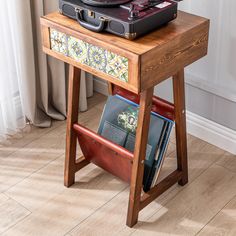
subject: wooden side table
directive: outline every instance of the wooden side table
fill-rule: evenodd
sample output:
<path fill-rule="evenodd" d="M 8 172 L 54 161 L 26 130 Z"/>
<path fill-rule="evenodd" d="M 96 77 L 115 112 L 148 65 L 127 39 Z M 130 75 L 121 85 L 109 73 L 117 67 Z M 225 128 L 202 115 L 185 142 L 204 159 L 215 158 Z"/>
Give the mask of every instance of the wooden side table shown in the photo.
<path fill-rule="evenodd" d="M 127 225 L 131 227 L 137 223 L 139 212 L 161 194 L 177 182 L 181 185 L 185 185 L 188 181 L 185 102 L 184 83 L 184 68 L 207 54 L 209 27 L 209 20 L 180 11 L 177 19 L 166 26 L 132 42 L 109 34 L 97 34 L 83 28 L 76 22 L 56 12 L 41 18 L 43 49 L 45 53 L 65 62 L 70 65 L 69 80 L 69 90 L 65 169 L 65 186 L 69 187 L 74 183 L 75 173 L 88 164 L 94 158 L 94 163 L 100 166 L 122 178 L 121 174 L 115 170 L 115 166 L 122 165 L 126 167 L 128 176 L 127 180 L 130 184 L 130 193 L 127 220 Z M 130 153 L 117 145 L 111 143 L 89 130 L 79 126 L 78 122 L 80 75 L 81 69 L 108 81 L 110 93 L 114 93 L 117 87 L 129 91 L 132 97 L 140 102 L 140 108 L 134 153 Z M 165 103 L 165 107 L 172 109 L 175 122 L 177 153 L 177 169 L 148 192 L 142 194 L 142 183 L 144 171 L 144 164 L 151 110 L 154 98 L 160 106 L 164 101 L 153 96 L 154 86 L 170 77 L 173 77 L 174 104 Z M 78 159 L 76 157 L 77 136 L 86 142 L 95 144 L 84 148 L 84 156 Z M 104 165 L 104 156 L 92 152 L 95 146 L 114 156 L 113 160 L 109 160 L 109 166 Z"/>

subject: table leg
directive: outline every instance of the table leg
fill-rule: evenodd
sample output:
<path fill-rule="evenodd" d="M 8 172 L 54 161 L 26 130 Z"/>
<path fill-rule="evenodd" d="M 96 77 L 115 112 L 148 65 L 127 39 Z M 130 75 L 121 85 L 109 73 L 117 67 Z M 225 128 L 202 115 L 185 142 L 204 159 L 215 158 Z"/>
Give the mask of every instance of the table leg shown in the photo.
<path fill-rule="evenodd" d="M 113 84 L 111 82 L 107 82 L 108 86 L 108 94 L 111 95 L 113 94 Z"/>
<path fill-rule="evenodd" d="M 76 167 L 76 154 L 77 140 L 77 136 L 73 128 L 73 124 L 78 122 L 79 104 L 80 86 L 81 70 L 71 65 L 70 64 L 69 71 L 69 78 L 68 99 L 68 108 L 67 121 L 66 142 L 65 164 L 64 175 L 64 184 L 67 188 L 74 184 L 75 179 Z"/>
<path fill-rule="evenodd" d="M 179 184 L 183 186 L 184 185 L 188 182 L 188 170 L 187 151 L 187 147 L 186 126 L 186 117 L 185 98 L 185 94 L 184 73 L 184 69 L 182 69 L 173 76 L 173 89 L 174 93 L 175 115 L 175 122 L 176 138 L 177 160 L 178 170 L 182 171 L 182 178 L 179 182 Z"/>
<path fill-rule="evenodd" d="M 130 187 L 129 205 L 128 209 L 127 222 L 127 226 L 131 227 L 136 224 L 138 219 L 138 215 L 140 210 L 141 192 L 142 192 L 144 168 L 144 163 L 146 152 L 146 148 L 147 144 L 149 127 L 150 123 L 150 116 L 152 104 L 153 88 L 151 88 L 141 93 L 140 100 L 140 107 L 139 111 L 138 124 L 136 134 L 136 140 L 135 144 L 134 157 L 132 171 Z"/>

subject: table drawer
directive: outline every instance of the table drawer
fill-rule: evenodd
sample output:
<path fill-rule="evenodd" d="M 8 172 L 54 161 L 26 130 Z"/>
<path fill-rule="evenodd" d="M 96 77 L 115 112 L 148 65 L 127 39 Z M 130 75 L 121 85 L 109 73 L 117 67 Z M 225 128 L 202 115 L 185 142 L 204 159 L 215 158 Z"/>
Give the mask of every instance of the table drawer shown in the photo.
<path fill-rule="evenodd" d="M 65 32 L 63 29 L 55 27 L 55 25 L 51 26 L 42 24 L 42 36 L 44 52 L 48 54 L 75 66 L 76 66 L 101 78 L 137 93 L 139 92 L 139 75 L 138 77 L 139 69 L 138 56 L 130 54 L 119 49 L 111 48 L 107 45 L 101 42 L 95 42 L 88 38 L 81 37 L 77 32 Z"/>

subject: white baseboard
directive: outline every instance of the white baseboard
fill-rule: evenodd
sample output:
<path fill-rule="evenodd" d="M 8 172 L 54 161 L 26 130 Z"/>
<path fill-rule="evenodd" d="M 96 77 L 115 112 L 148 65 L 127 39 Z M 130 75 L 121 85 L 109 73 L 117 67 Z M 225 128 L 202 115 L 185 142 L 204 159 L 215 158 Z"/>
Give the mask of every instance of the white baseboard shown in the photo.
<path fill-rule="evenodd" d="M 187 115 L 187 132 L 207 142 L 216 146 L 233 154 L 236 154 L 236 131 L 233 130 L 214 122 L 198 115 L 190 112 L 188 110 Z"/>
<path fill-rule="evenodd" d="M 233 130 L 214 122 L 207 119 L 198 115 L 188 111 L 187 114 L 187 129 L 188 133 L 205 141 L 220 148 L 229 152 L 233 154 L 236 154 L 236 131 Z M 95 78 L 94 81 L 94 90 L 97 92 L 107 96 L 108 95 L 108 91 L 107 84 L 102 81 Z"/>
<path fill-rule="evenodd" d="M 214 95 L 222 98 L 232 102 L 236 103 L 236 91 L 235 86 L 232 86 L 230 89 L 230 86 L 224 85 L 224 86 L 217 83 L 213 81 L 210 81 L 210 82 L 194 75 L 193 74 L 185 73 L 186 80 L 185 78 L 186 83 L 201 90 L 205 91 Z"/>
<path fill-rule="evenodd" d="M 98 79 L 99 78 L 94 78 L 94 91 L 95 91 L 102 94 L 106 96 L 108 96 L 108 87 L 107 83 L 103 81 Z"/>

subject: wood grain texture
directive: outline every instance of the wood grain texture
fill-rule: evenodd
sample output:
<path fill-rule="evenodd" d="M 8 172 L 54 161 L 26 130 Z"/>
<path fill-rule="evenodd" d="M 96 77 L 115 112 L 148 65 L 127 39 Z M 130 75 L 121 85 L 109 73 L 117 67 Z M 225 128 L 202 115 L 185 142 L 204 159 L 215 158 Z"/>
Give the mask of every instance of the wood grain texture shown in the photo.
<path fill-rule="evenodd" d="M 67 18 L 58 13 L 53 13 L 41 18 L 41 24 L 43 28 L 43 48 L 46 53 L 70 64 L 70 78 L 69 91 L 67 133 L 66 158 L 65 165 L 65 185 L 68 187 L 74 183 L 75 173 L 80 167 L 84 167 L 87 163 L 76 164 L 75 160 L 76 150 L 76 135 L 73 129 L 73 124 L 77 123 L 78 117 L 78 107 L 79 85 L 77 78 L 80 71 L 77 67 L 93 74 L 101 77 L 105 80 L 140 95 L 140 104 L 138 124 L 136 135 L 135 149 L 131 177 L 129 203 L 126 223 L 130 227 L 137 223 L 139 211 L 151 202 L 163 192 L 172 186 L 178 180 L 180 185 L 185 185 L 188 181 L 187 147 L 186 134 L 185 100 L 184 87 L 184 67 L 206 55 L 208 43 L 209 25 L 209 20 L 180 11 L 177 19 L 166 26 L 134 41 L 129 41 L 113 35 L 105 34 L 98 34 L 88 31 L 79 25 L 77 22 Z M 177 158 L 178 166 L 177 170 L 171 174 L 158 185 L 151 190 L 148 194 L 144 195 L 141 203 L 141 197 L 144 168 L 144 164 L 150 119 L 154 86 L 174 74 L 174 91 L 175 109 Z M 113 78 L 109 75 L 92 68 L 88 65 L 82 65 L 77 61 L 66 56 L 52 50 L 47 41 L 48 36 L 46 28 L 50 28 L 74 37 L 92 45 L 100 47 L 126 58 L 129 62 L 129 71 L 128 82 L 123 82 Z M 110 93 L 112 89 L 110 85 Z M 88 139 L 85 143 L 89 143 Z"/>
<path fill-rule="evenodd" d="M 224 205 L 234 197 L 236 193 L 236 174 L 228 171 L 222 167 L 215 165 L 213 165 L 208 169 L 188 187 L 184 189 L 148 220 L 148 222 L 144 223 L 141 228 L 136 231 L 134 235 L 143 235 L 149 232 L 149 235 L 169 235 L 171 234 L 187 236 L 196 235 L 224 206 Z"/>
<path fill-rule="evenodd" d="M 223 157 L 222 155 L 222 157 L 217 163 L 217 164 L 226 168 L 227 169 L 236 173 L 236 155 L 231 154 L 229 153 L 225 153 Z"/>
<path fill-rule="evenodd" d="M 150 223 L 149 218 L 162 208 L 164 208 L 167 203 L 184 189 L 176 184 L 160 196 L 154 201 L 142 210 L 139 215 L 139 220 L 135 227 L 131 228 L 125 226 L 125 220 L 127 204 L 127 200 L 129 195 L 129 188 L 122 192 L 104 206 L 90 217 L 84 221 L 69 233 L 74 236 L 86 234 L 91 235 L 95 232 L 99 235 L 120 235 L 125 236 L 132 235 L 137 228 L 142 229 L 143 225 Z M 189 185 L 184 188 L 186 188 L 195 183 L 194 181 L 214 163 L 220 159 L 224 151 L 212 146 L 201 140 L 189 135 L 188 137 L 189 143 L 188 141 L 189 159 Z M 176 158 L 166 156 L 163 167 L 161 171 L 160 180 L 166 177 L 170 173 L 176 169 Z M 142 235 L 149 235 L 150 231 L 145 231 Z M 169 233 L 174 235 L 174 230 Z M 155 232 L 158 236 L 158 231 Z"/>
<path fill-rule="evenodd" d="M 113 84 L 109 82 L 108 83 L 108 94 L 111 95 L 113 94 Z"/>
<path fill-rule="evenodd" d="M 2 193 L 0 193 L 0 205 L 3 205 L 1 204 L 5 202 L 5 201 L 9 199 L 10 198 L 6 195 Z"/>
<path fill-rule="evenodd" d="M 38 149 L 38 151 L 33 149 L 28 150 L 27 148 L 24 149 L 20 151 L 19 149 L 18 151 L 13 153 L 6 158 L 0 158 L 0 192 L 2 192 L 7 190 L 11 187 L 18 183 L 39 169 L 43 167 L 55 159 L 59 157 L 60 156 L 56 153 L 45 152 L 45 151 Z"/>
<path fill-rule="evenodd" d="M 43 27 L 43 32 L 42 34 L 44 43 L 43 48 L 46 53 L 75 66 L 78 66 L 82 69 L 93 74 L 101 77 L 106 80 L 136 93 L 138 93 L 157 84 L 171 76 L 179 70 L 206 55 L 207 51 L 209 27 L 209 20 L 204 18 L 179 11 L 178 18 L 164 27 L 133 41 L 128 40 L 106 33 L 98 34 L 87 30 L 80 26 L 77 22 L 66 17 L 56 12 L 48 15 L 41 18 L 41 24 Z M 74 60 L 60 54 L 52 51 L 49 46 L 47 36 L 49 38 L 46 27 L 55 29 L 75 37 L 91 44 L 104 48 L 121 56 L 128 58 L 129 62 L 129 83 L 125 83 L 85 65 L 80 64 Z"/>
<path fill-rule="evenodd" d="M 40 235 L 47 236 L 53 236 L 64 235 L 74 227 L 95 212 L 102 206 L 108 202 L 121 191 L 126 188 L 126 184 L 110 175 L 110 174 L 91 164 L 81 170 L 76 177 L 78 183 L 71 188 L 64 188 L 63 191 L 57 192 L 46 201 L 44 203 L 41 207 L 36 210 L 22 222 L 9 229 L 5 235 L 29 236 L 33 235 L 40 236 Z M 37 194 L 34 199 L 37 200 Z M 54 192 L 52 188 L 50 192 Z M 58 185 L 62 185 L 60 182 Z M 49 176 L 49 178 L 53 176 Z"/>
<path fill-rule="evenodd" d="M 74 180 L 76 171 L 76 154 L 77 140 L 77 136 L 73 128 L 73 125 L 78 122 L 79 105 L 80 83 L 81 70 L 71 65 L 70 64 L 69 73 L 68 104 L 67 124 L 66 139 L 66 149 L 65 160 L 64 181 L 64 185 L 68 187 L 74 184 Z"/>
<path fill-rule="evenodd" d="M 186 125 L 186 118 L 185 97 L 185 92 L 184 73 L 184 69 L 182 69 L 174 75 L 173 80 L 174 106 L 175 104 L 175 126 L 176 142 L 177 156 L 177 160 L 178 170 L 183 172 L 182 173 L 182 178 L 179 182 L 179 184 L 183 186 L 184 185 L 188 182 L 188 167 L 187 150 L 187 146 Z"/>
<path fill-rule="evenodd" d="M 41 208 L 45 203 L 59 194 L 65 190 L 63 183 L 63 179 L 64 161 L 65 158 L 63 153 L 63 155 L 55 160 L 49 163 L 48 165 L 34 173 L 27 178 L 26 178 L 16 185 L 9 189 L 6 193 L 6 195 L 18 202 L 29 210 L 29 211 L 34 212 Z"/>
<path fill-rule="evenodd" d="M 1 219 L 0 222 L 0 232 L 1 234 L 5 232 L 8 229 L 17 223 L 30 214 L 30 212 L 18 203 L 15 201 L 11 199 L 9 199 L 4 202 L 5 203 L 0 204 Z"/>
<path fill-rule="evenodd" d="M 182 171 L 176 170 L 169 175 L 159 183 L 155 186 L 148 192 L 143 194 L 142 199 L 141 197 L 140 209 L 142 209 L 152 202 L 153 201 L 158 197 L 172 186 L 177 182 L 181 180 L 182 176 Z"/>
<path fill-rule="evenodd" d="M 75 167 L 75 172 L 77 172 L 89 164 L 91 163 L 87 160 L 86 160 L 84 156 L 82 156 L 76 160 Z"/>
<path fill-rule="evenodd" d="M 200 231 L 198 235 L 201 236 L 210 236 L 214 235 L 229 236 L 235 236 L 236 234 L 236 197 L 234 197 L 215 217 L 208 223 L 206 227 L 205 227 Z"/>
<path fill-rule="evenodd" d="M 47 26 L 43 25 L 41 25 L 41 34 L 42 42 L 42 46 L 46 48 L 50 48 L 51 43 L 50 42 L 50 37 L 49 28 Z"/>
<path fill-rule="evenodd" d="M 167 25 L 133 41 L 128 40 L 108 33 L 95 33 L 86 29 L 82 27 L 74 20 L 68 18 L 64 16 L 57 12 L 52 13 L 47 15 L 42 18 L 42 24 L 49 26 L 59 27 L 69 32 L 77 32 L 77 35 L 81 35 L 85 39 L 89 40 L 89 42 L 98 42 L 102 44 L 104 43 L 109 47 L 106 49 L 119 48 L 116 52 L 125 51 L 132 54 L 142 55 L 152 50 L 157 47 L 163 46 L 167 41 L 171 41 L 180 35 L 185 33 L 193 29 L 203 23 L 209 21 L 205 18 L 201 17 L 184 12 L 180 11 L 179 10 L 177 19 L 171 22 Z"/>
<path fill-rule="evenodd" d="M 183 14 L 179 19 L 179 25 L 177 24 L 175 29 L 167 26 L 163 41 L 166 43 L 161 46 L 158 46 L 141 56 L 141 91 L 149 87 L 157 84 L 168 78 L 174 74 L 178 71 L 196 61 L 201 58 L 207 54 L 208 47 L 209 25 L 209 21 L 205 19 L 204 21 L 200 18 L 198 19 L 190 15 Z M 163 35 L 158 35 L 161 37 Z"/>
<path fill-rule="evenodd" d="M 132 171 L 130 187 L 130 193 L 128 210 L 127 219 L 127 225 L 130 227 L 137 223 L 138 218 L 138 214 L 140 210 L 140 204 L 143 179 L 144 169 L 144 162 L 146 153 L 146 149 L 150 122 L 150 118 L 152 105 L 152 100 L 154 88 L 152 88 L 140 94 L 140 104 L 138 122 L 136 133 L 136 137 L 134 153 L 134 157 Z"/>
<path fill-rule="evenodd" d="M 5 181 L 5 187 L 10 188 L 6 193 L 6 195 L 17 201 L 31 211 L 36 211 L 44 205 L 48 201 L 65 190 L 63 184 L 63 174 L 65 154 L 65 137 L 66 121 L 53 122 L 52 128 L 46 129 L 40 129 L 36 128 L 25 137 L 21 138 L 22 143 L 28 142 L 30 143 L 23 147 L 14 148 L 15 154 L 8 158 L 5 156 L 0 156 L 0 169 L 2 166 L 0 181 L 4 181 L 4 179 L 8 179 L 9 183 Z M 101 111 L 100 106 L 104 105 L 105 97 L 95 93 L 93 97 L 87 100 L 89 109 L 87 112 L 80 113 L 79 118 L 80 123 L 88 126 L 93 129 L 96 129 L 99 123 Z M 92 170 L 89 166 L 77 172 L 75 180 L 83 183 L 85 181 L 90 180 L 89 175 L 91 175 Z M 77 154 L 78 156 L 82 155 L 80 148 L 77 148 Z M 35 168 L 30 172 L 28 171 L 30 166 Z M 38 154 L 36 157 L 33 151 L 38 150 Z M 17 166 L 19 168 L 14 168 L 13 163 Z M 7 150 L 10 148 L 6 147 L 2 150 Z M 93 120 L 89 118 L 93 116 Z M 8 169 L 12 169 L 11 173 Z M 0 204 L 1 202 L 1 194 L 0 196 Z M 41 150 L 44 150 L 43 154 Z"/>
<path fill-rule="evenodd" d="M 93 235 L 122 236 L 133 235 L 142 233 L 143 236 L 158 235 L 168 235 L 164 232 L 170 224 L 169 235 L 182 235 L 186 232 L 191 232 L 187 235 L 196 235 L 196 231 L 212 235 L 217 232 L 227 235 L 234 231 L 234 204 L 230 197 L 236 187 L 230 178 L 230 173 L 234 173 L 233 169 L 228 169 L 233 158 L 222 150 L 188 134 L 189 178 L 189 184 L 183 188 L 177 185 L 168 190 L 140 212 L 138 224 L 133 228 L 125 227 L 127 204 L 127 200 L 129 196 L 129 187 L 112 176 L 91 164 L 77 172 L 75 181 L 79 183 L 70 189 L 64 189 L 63 182 L 64 150 L 60 149 L 59 138 L 64 140 L 66 121 L 56 122 L 50 129 L 40 129 L 36 128 L 20 139 L 13 141 L 13 146 L 1 146 L 0 165 L 2 179 L 9 177 L 3 168 L 9 168 L 16 162 L 21 167 L 17 170 L 26 173 L 30 165 L 35 167 L 34 172 L 15 183 L 4 195 L 0 195 L 0 205 L 7 201 L 10 197 L 33 213 L 23 218 L 18 218 L 14 225 L 8 223 L 9 229 L 2 235 L 25 235 L 48 235 L 52 236 L 65 235 Z M 105 101 L 105 97 L 95 93 L 94 97 L 88 100 L 90 110 L 79 115 L 79 122 L 93 129 L 97 128 L 102 110 L 101 108 Z M 179 218 L 185 213 L 193 217 L 197 215 L 197 220 L 190 221 L 186 224 L 180 224 L 182 228 L 177 232 L 174 226 L 177 218 L 170 211 L 170 202 L 178 196 L 182 199 Z M 41 163 L 39 158 L 40 165 L 35 165 L 33 156 L 28 155 L 38 148 L 39 153 L 41 148 L 48 151 L 47 155 L 52 152 L 56 154 L 60 152 L 60 157 L 53 161 Z M 176 168 L 176 159 L 172 156 L 165 159 L 161 175 L 164 171 L 164 177 Z M 161 211 L 167 210 L 162 223 L 167 222 L 163 230 L 161 226 L 154 227 L 160 221 L 150 217 Z M 9 156 L 8 151 L 15 152 L 16 161 L 7 162 Z M 10 218 L 8 214 L 0 214 L 0 221 L 8 221 Z M 204 204 L 206 196 L 210 194 L 208 201 L 213 202 L 208 208 L 208 203 Z M 17 215 L 19 208 L 11 211 L 11 215 Z M 212 167 L 220 164 L 220 169 L 212 171 Z M 212 209 L 212 205 L 217 206 L 212 213 L 208 214 Z M 175 199 L 174 208 L 178 207 L 178 201 Z M 226 183 L 225 190 L 221 187 Z M 196 207 L 189 207 L 194 203 Z M 18 152 L 23 154 L 17 157 Z M 24 155 L 28 165 L 23 159 Z M 206 211 L 208 216 L 206 221 Z"/>

